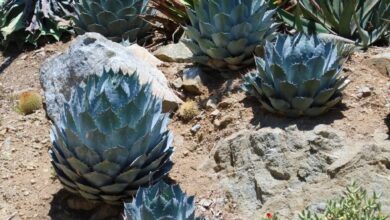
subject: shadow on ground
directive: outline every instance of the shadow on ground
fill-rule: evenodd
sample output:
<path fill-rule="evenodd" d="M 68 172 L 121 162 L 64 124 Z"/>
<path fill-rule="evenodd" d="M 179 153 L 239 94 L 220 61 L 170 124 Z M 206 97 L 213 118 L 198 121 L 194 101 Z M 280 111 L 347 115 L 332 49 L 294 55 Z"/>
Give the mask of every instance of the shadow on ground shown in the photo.
<path fill-rule="evenodd" d="M 385 119 L 385 123 L 388 129 L 387 133 L 388 135 L 388 140 L 390 140 L 390 115 L 389 113 Z"/>
<path fill-rule="evenodd" d="M 89 211 L 82 211 L 70 209 L 68 205 L 68 199 L 74 199 L 81 202 L 80 206 L 88 206 L 83 199 L 79 198 L 63 189 L 54 195 L 53 199 L 51 202 L 51 207 L 49 213 L 50 219 L 55 220 L 122 220 L 122 207 L 118 206 L 98 205 L 93 210 Z"/>
<path fill-rule="evenodd" d="M 318 125 L 321 124 L 329 125 L 330 124 L 337 120 L 343 119 L 344 117 L 343 111 L 347 110 L 347 107 L 345 105 L 341 104 L 337 106 L 329 112 L 315 118 L 315 120 L 309 117 L 293 118 L 288 118 L 269 113 L 262 109 L 260 104 L 255 98 L 250 97 L 243 99 L 244 106 L 252 109 L 254 117 L 252 119 L 250 123 L 255 126 L 268 127 L 275 128 L 279 128 L 283 129 L 292 125 L 296 125 L 299 130 L 305 130 L 303 131 L 311 130 Z"/>

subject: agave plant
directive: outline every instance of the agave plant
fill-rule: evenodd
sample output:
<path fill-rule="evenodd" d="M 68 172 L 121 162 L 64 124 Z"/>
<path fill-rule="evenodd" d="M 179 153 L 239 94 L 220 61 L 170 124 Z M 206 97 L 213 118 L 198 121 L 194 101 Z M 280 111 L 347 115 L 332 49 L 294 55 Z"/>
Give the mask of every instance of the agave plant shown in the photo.
<path fill-rule="evenodd" d="M 343 57 L 339 55 L 337 47 L 333 42 L 325 43 L 319 40 L 317 36 L 308 36 L 303 34 L 299 34 L 294 36 L 286 36 L 282 35 L 278 37 L 275 43 L 266 42 L 264 59 L 256 57 L 258 74 L 251 73 L 245 76 L 244 90 L 258 98 L 264 108 L 271 112 L 293 117 L 305 115 L 310 116 L 316 116 L 324 113 L 340 102 L 342 97 L 341 92 L 343 88 L 348 84 L 346 78 L 340 75 Z"/>
<path fill-rule="evenodd" d="M 185 27 L 189 39 L 183 41 L 193 53 L 195 62 L 206 65 L 218 70 L 238 70 L 254 63 L 253 54 L 259 46 L 268 39 L 272 39 L 277 25 L 273 21 L 274 10 L 267 10 L 268 6 L 267 2 L 263 0 L 223 0 L 219 1 L 213 0 L 199 0 L 194 2 L 194 9 L 188 9 L 187 11 L 192 25 Z"/>
<path fill-rule="evenodd" d="M 150 36 L 151 26 L 139 16 L 144 15 L 150 15 L 154 12 L 148 8 L 148 4 L 149 0 L 80 0 L 80 2 L 76 4 L 76 11 L 77 15 L 74 20 L 76 24 L 75 29 L 80 36 L 86 32 L 95 32 L 99 33 L 113 41 L 120 42 L 124 40 L 132 42 L 142 40 L 142 42 L 147 41 L 147 37 Z"/>
<path fill-rule="evenodd" d="M 161 113 L 161 100 L 152 95 L 150 84 L 140 85 L 137 73 L 125 77 L 120 70 L 117 74 L 111 70 L 104 71 L 101 77 L 95 75 L 88 78 L 85 87 L 78 87 L 73 90 L 70 101 L 65 103 L 60 119 L 53 127 L 51 135 L 53 146 L 50 152 L 52 163 L 59 179 L 65 188 L 71 192 L 79 194 L 89 200 L 103 201 L 107 203 L 117 203 L 132 196 L 140 186 L 152 184 L 164 176 L 173 167 L 170 158 L 173 151 L 171 146 L 172 136 L 167 127 L 168 115 Z"/>
<path fill-rule="evenodd" d="M 125 220 L 149 220 L 156 219 L 189 220 L 195 220 L 195 210 L 194 197 L 187 197 L 185 193 L 184 194 L 178 185 L 171 186 L 162 181 L 148 188 L 140 188 L 137 193 L 132 203 L 125 203 Z"/>
<path fill-rule="evenodd" d="M 160 12 L 153 15 L 147 15 L 141 16 L 146 20 L 153 25 L 155 30 L 165 36 L 164 40 L 169 41 L 178 42 L 182 36 L 184 31 L 181 25 L 186 25 L 189 23 L 189 19 L 186 13 L 186 6 L 183 1 L 177 0 L 151 0 L 150 3 L 151 7 Z"/>
<path fill-rule="evenodd" d="M 390 19 L 390 0 L 311 0 L 300 0 L 297 5 L 297 9 L 294 16 L 287 12 L 281 12 L 282 15 L 289 24 L 308 33 L 332 33 L 355 41 L 361 46 L 365 48 L 381 39 L 385 39 L 389 25 L 388 19 Z"/>
<path fill-rule="evenodd" d="M 193 0 L 151 0 L 150 2 L 153 8 L 154 8 L 162 13 L 166 18 L 171 20 L 177 24 L 182 25 L 186 25 L 189 23 L 189 19 L 187 14 L 186 11 L 186 7 L 194 8 L 193 7 Z"/>
<path fill-rule="evenodd" d="M 0 42 L 3 47 L 7 47 L 11 43 L 16 43 L 20 48 L 26 43 L 37 45 L 40 39 L 44 37 L 50 37 L 59 40 L 64 33 L 69 31 L 70 24 L 68 18 L 73 12 L 73 0 L 37 0 L 33 1 L 17 0 L 3 0 L 0 5 Z"/>

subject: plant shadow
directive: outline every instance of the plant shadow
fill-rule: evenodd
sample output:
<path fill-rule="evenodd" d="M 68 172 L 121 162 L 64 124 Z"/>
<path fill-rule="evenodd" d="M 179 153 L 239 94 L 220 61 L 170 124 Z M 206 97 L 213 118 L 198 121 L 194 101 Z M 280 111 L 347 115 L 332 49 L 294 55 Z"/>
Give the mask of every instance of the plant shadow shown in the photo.
<path fill-rule="evenodd" d="M 52 44 L 57 42 L 56 40 L 49 38 L 45 38 L 40 41 L 37 46 L 34 46 L 30 44 L 27 44 L 20 48 L 16 45 L 13 43 L 6 48 L 2 47 L 0 47 L 0 51 L 1 55 L 5 58 L 0 63 L 0 76 L 4 71 L 6 69 L 23 53 L 32 51 L 37 50 L 43 47 L 48 44 Z M 64 43 L 68 42 L 72 39 L 72 35 L 69 33 L 70 34 L 65 34 L 60 41 Z"/>
<path fill-rule="evenodd" d="M 246 97 L 242 102 L 246 108 L 251 108 L 253 113 L 253 117 L 250 123 L 255 126 L 278 128 L 284 129 L 292 125 L 296 125 L 299 130 L 307 131 L 312 129 L 318 125 L 323 124 L 328 125 L 333 123 L 334 121 L 339 120 L 344 118 L 343 111 L 347 110 L 346 105 L 340 104 L 323 115 L 315 117 L 308 117 L 290 118 L 276 115 L 268 112 L 261 108 L 260 104 L 255 98 L 251 97 Z"/>
<path fill-rule="evenodd" d="M 51 203 L 51 207 L 49 213 L 50 219 L 55 220 L 70 220 L 68 219 L 77 220 L 123 220 L 122 213 L 122 206 L 97 205 L 96 207 L 89 211 L 76 210 L 72 209 L 68 206 L 68 199 L 73 198 L 80 199 L 82 207 L 86 205 L 84 200 L 65 190 L 66 189 L 62 189 L 56 193 L 53 197 Z"/>
<path fill-rule="evenodd" d="M 241 92 L 241 86 L 242 80 L 241 80 L 246 73 L 250 72 L 253 68 L 249 67 L 243 70 L 235 72 L 220 72 L 207 68 L 203 66 L 198 66 L 203 71 L 200 76 L 203 84 L 207 90 L 207 96 L 203 96 L 200 102 L 204 106 L 208 100 L 212 98 L 215 105 L 222 101 L 223 97 L 228 96 L 235 93 Z M 192 94 L 185 94 L 190 96 Z"/>

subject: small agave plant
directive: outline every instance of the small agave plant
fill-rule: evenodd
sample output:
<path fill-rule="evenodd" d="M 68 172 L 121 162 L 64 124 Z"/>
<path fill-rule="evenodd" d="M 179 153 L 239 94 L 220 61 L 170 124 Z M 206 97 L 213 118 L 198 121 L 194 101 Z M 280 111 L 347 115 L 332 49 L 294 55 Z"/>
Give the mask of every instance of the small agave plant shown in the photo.
<path fill-rule="evenodd" d="M 277 26 L 273 20 L 274 10 L 267 10 L 268 6 L 267 2 L 263 0 L 199 0 L 193 2 L 193 9 L 188 8 L 187 12 L 192 25 L 185 27 L 186 33 L 189 38 L 183 41 L 193 53 L 195 62 L 209 66 L 214 69 L 223 71 L 228 70 L 237 70 L 242 69 L 254 63 L 253 55 L 258 47 L 264 43 L 266 39 L 272 39 Z"/>
<path fill-rule="evenodd" d="M 134 42 L 144 38 L 150 35 L 151 29 L 150 25 L 139 16 L 142 15 L 150 15 L 154 13 L 148 6 L 149 0 L 80 0 L 75 6 L 76 10 L 75 27 L 77 34 L 81 35 L 87 32 L 96 32 L 101 34 L 111 40 L 117 42 L 125 41 Z"/>
<path fill-rule="evenodd" d="M 178 185 L 171 186 L 162 181 L 149 188 L 140 188 L 137 193 L 137 194 L 132 203 L 125 203 L 125 220 L 195 220 L 195 210 L 194 197 L 188 197 L 182 191 Z"/>
<path fill-rule="evenodd" d="M 258 98 L 264 108 L 271 112 L 292 117 L 305 116 L 316 116 L 326 112 L 340 102 L 342 97 L 341 92 L 347 85 L 347 78 L 340 75 L 344 58 L 339 53 L 337 47 L 334 43 L 324 43 L 315 36 L 308 36 L 303 34 L 299 34 L 294 36 L 286 36 L 282 35 L 278 36 L 275 43 L 267 42 L 265 48 L 265 54 L 264 58 L 257 57 L 256 61 L 258 73 L 250 73 L 245 76 L 244 90 L 250 94 Z"/>
<path fill-rule="evenodd" d="M 88 78 L 84 87 L 76 87 L 73 91 L 70 101 L 64 104 L 60 119 L 53 127 L 51 135 L 53 146 L 50 151 L 52 163 L 59 179 L 65 188 L 71 192 L 78 194 L 89 200 L 102 201 L 108 203 L 115 204 L 134 195 L 139 187 L 155 183 L 169 172 L 173 164 L 170 159 L 173 150 L 171 146 L 172 136 L 167 127 L 168 115 L 161 113 L 162 104 L 160 99 L 152 95 L 150 84 L 140 85 L 137 73 L 125 76 L 121 71 L 117 73 L 111 70 L 104 71 L 101 77 L 94 75 Z"/>

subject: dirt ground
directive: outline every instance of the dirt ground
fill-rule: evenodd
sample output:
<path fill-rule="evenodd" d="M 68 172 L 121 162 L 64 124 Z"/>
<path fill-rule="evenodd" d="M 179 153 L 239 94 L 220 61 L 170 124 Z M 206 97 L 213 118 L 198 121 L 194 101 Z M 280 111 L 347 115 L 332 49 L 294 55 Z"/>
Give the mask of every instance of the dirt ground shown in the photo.
<path fill-rule="evenodd" d="M 343 104 L 325 115 L 315 118 L 287 119 L 278 117 L 262 111 L 255 100 L 246 96 L 240 89 L 241 79 L 220 80 L 215 76 L 210 76 L 212 83 L 206 84 L 207 88 L 201 96 L 193 96 L 177 90 L 185 99 L 198 101 L 202 113 L 192 120 L 185 123 L 177 116 L 173 116 L 170 127 L 175 136 L 174 142 L 175 150 L 173 158 L 175 165 L 169 176 L 173 180 L 181 185 L 187 194 L 196 196 L 198 208 L 198 214 L 203 214 L 209 218 L 228 219 L 236 219 L 234 202 L 225 198 L 225 193 L 220 191 L 218 187 L 216 174 L 203 168 L 209 157 L 209 153 L 215 144 L 220 140 L 239 130 L 256 127 L 284 127 L 295 124 L 302 130 L 308 130 L 319 124 L 327 124 L 339 130 L 345 131 L 352 140 L 364 140 L 370 138 L 376 129 L 389 132 L 390 120 L 390 79 L 363 63 L 368 57 L 385 51 L 385 48 L 372 48 L 367 52 L 354 54 L 344 67 L 344 72 L 350 76 L 351 83 L 344 92 Z M 85 211 L 74 211 L 67 206 L 67 198 L 71 195 L 64 191 L 52 171 L 48 151 L 51 146 L 49 135 L 51 123 L 47 120 L 44 109 L 25 117 L 15 111 L 16 98 L 19 93 L 26 90 L 37 90 L 43 94 L 39 81 L 39 69 L 42 62 L 47 58 L 66 49 L 69 44 L 60 42 L 35 50 L 22 53 L 0 74 L 0 219 L 10 220 L 25 219 L 88 219 L 93 213 Z M 221 118 L 229 119 L 226 128 L 221 128 L 215 125 L 211 113 L 215 110 L 206 108 L 206 103 L 211 96 L 216 99 Z M 161 69 L 171 81 L 179 76 L 180 72 L 186 65 L 180 64 L 165 64 Z M 365 97 L 360 97 L 357 91 L 363 87 L 371 87 L 371 93 Z M 196 123 L 202 127 L 195 135 L 190 130 Z M 0 63 L 6 58 L 1 56 Z"/>

